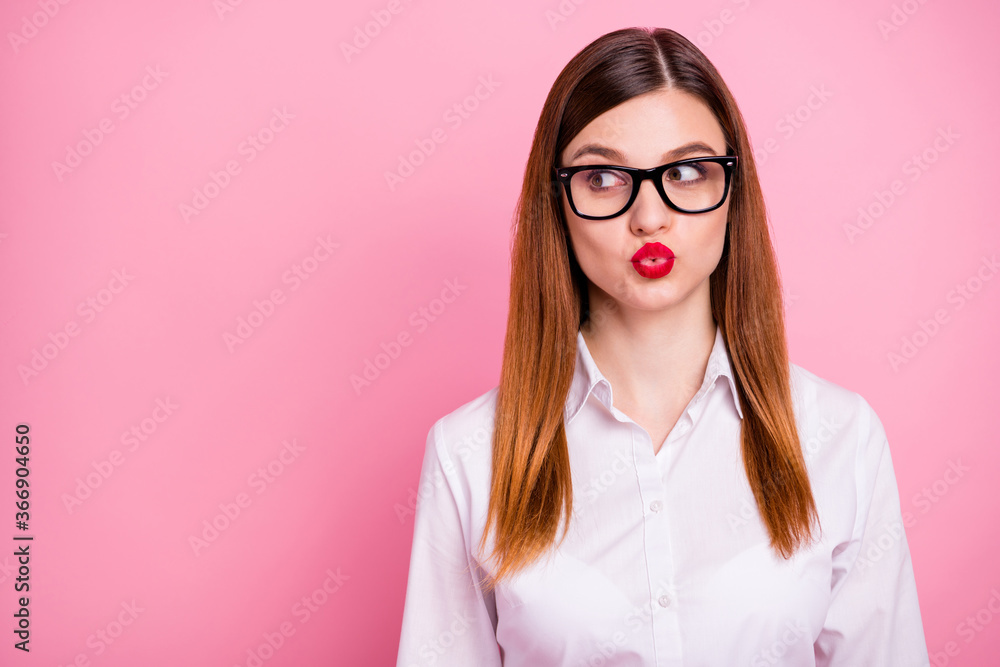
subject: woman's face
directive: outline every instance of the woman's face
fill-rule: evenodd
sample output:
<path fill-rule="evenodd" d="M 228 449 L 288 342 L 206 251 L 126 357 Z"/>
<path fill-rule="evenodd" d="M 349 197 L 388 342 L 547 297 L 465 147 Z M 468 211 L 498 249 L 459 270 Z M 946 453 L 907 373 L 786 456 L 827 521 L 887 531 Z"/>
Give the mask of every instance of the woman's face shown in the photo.
<path fill-rule="evenodd" d="M 596 288 L 627 309 L 660 310 L 682 305 L 698 305 L 700 299 L 709 305 L 709 277 L 719 263 L 724 245 L 730 195 L 721 207 L 705 213 L 683 214 L 668 207 L 660 197 L 652 180 L 644 180 L 631 207 L 618 217 L 604 220 L 587 220 L 574 214 L 561 187 L 562 208 L 567 222 L 571 243 L 580 267 L 589 280 L 592 298 Z M 610 164 L 644 169 L 686 158 L 727 154 L 724 133 L 711 111 L 699 98 L 676 89 L 648 93 L 628 100 L 595 118 L 571 141 L 560 156 L 559 167 L 593 164 Z M 673 266 L 666 275 L 655 277 L 655 269 L 634 267 L 633 257 L 646 243 L 660 243 L 674 254 Z M 687 147 L 681 154 L 672 152 Z"/>

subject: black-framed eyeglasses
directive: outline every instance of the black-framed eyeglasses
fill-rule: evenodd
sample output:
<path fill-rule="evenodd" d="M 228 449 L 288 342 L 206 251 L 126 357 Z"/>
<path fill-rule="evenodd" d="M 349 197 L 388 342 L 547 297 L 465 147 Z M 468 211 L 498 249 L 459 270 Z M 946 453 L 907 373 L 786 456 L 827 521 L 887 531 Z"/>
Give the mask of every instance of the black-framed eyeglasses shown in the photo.
<path fill-rule="evenodd" d="M 672 209 L 685 214 L 703 213 L 716 209 L 724 203 L 729 189 L 732 173 L 737 164 L 738 156 L 713 156 L 684 159 L 647 169 L 609 165 L 585 165 L 553 168 L 553 180 L 563 183 L 571 209 L 578 217 L 593 220 L 602 220 L 616 217 L 624 213 L 636 199 L 643 180 L 652 180 L 661 198 Z"/>

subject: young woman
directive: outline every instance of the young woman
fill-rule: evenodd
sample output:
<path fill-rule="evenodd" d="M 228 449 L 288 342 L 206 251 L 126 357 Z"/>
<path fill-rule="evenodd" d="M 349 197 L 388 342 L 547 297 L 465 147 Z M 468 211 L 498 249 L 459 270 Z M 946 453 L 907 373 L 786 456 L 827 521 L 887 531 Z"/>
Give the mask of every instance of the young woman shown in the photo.
<path fill-rule="evenodd" d="M 526 667 L 621 665 L 838 665 L 929 665 L 916 588 L 885 431 L 873 408 L 860 396 L 788 362 L 779 278 L 750 143 L 739 108 L 715 68 L 691 42 L 672 30 L 631 28 L 605 34 L 578 53 L 561 72 L 548 95 L 534 136 L 516 216 L 509 317 L 499 386 L 437 421 L 427 436 L 397 666 Z"/>

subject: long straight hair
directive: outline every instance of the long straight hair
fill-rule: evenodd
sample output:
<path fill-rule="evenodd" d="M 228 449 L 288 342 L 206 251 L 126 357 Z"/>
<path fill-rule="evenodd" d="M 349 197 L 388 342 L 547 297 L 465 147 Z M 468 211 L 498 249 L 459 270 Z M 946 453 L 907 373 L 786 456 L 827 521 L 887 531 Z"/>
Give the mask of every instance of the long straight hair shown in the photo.
<path fill-rule="evenodd" d="M 635 96 L 666 89 L 684 91 L 704 101 L 722 127 L 728 150 L 739 158 L 731 189 L 726 238 L 720 262 L 710 277 L 711 310 L 731 357 L 742 412 L 741 449 L 747 478 L 775 552 L 786 559 L 812 535 L 811 523 L 817 514 L 794 419 L 779 274 L 770 238 L 765 207 L 746 129 L 736 102 L 714 66 L 692 42 L 669 29 L 626 28 L 603 35 L 576 54 L 557 77 L 545 101 L 534 137 L 514 218 L 509 311 L 495 415 L 490 496 L 481 549 L 494 528 L 496 569 L 486 586 L 490 589 L 552 548 L 564 512 L 566 519 L 565 539 L 572 514 L 572 484 L 563 410 L 576 365 L 576 334 L 589 317 L 588 285 L 570 246 L 558 190 L 551 180 L 552 167 L 568 143 L 595 117 Z"/>

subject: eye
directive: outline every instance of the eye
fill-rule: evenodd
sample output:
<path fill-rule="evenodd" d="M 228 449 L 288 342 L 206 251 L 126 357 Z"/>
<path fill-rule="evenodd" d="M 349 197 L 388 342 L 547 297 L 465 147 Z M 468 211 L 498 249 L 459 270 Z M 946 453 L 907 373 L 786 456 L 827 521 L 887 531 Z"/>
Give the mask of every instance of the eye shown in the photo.
<path fill-rule="evenodd" d="M 629 184 L 628 181 L 623 173 L 611 170 L 594 170 L 586 172 L 586 181 L 591 188 L 598 189 L 605 189 Z"/>
<path fill-rule="evenodd" d="M 675 166 L 665 172 L 664 176 L 666 180 L 676 182 L 686 182 L 699 180 L 704 174 L 704 169 L 702 165 L 697 162 L 692 164 L 684 164 Z"/>
<path fill-rule="evenodd" d="M 586 180 L 587 185 L 593 190 L 606 190 L 629 184 L 628 176 L 618 171 L 603 169 L 596 169 L 592 171 L 586 171 L 581 174 Z"/>

